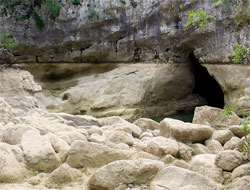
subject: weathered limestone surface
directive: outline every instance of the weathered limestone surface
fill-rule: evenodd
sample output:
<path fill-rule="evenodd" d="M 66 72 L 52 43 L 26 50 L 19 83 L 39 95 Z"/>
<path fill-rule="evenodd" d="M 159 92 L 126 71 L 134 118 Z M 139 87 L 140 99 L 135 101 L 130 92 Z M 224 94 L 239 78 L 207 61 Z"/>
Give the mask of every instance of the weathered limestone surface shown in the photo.
<path fill-rule="evenodd" d="M 66 112 L 72 114 L 85 114 L 92 115 L 96 117 L 121 116 L 126 119 L 135 120 L 140 117 L 150 117 L 152 118 L 173 113 L 179 110 L 187 109 L 191 109 L 195 106 L 199 105 L 203 105 L 204 102 L 192 95 L 194 80 L 189 64 L 129 64 L 107 65 L 108 71 L 103 71 L 105 65 L 82 65 L 82 69 L 84 68 L 92 74 L 82 72 L 81 76 L 76 73 L 71 75 L 67 82 L 64 80 L 71 71 L 67 72 L 60 69 L 61 66 L 54 66 L 54 73 L 50 71 L 41 76 L 47 78 L 47 81 L 37 76 L 41 83 L 44 89 L 42 93 L 37 94 L 36 96 L 48 110 L 55 112 Z M 56 81 L 48 78 L 53 77 L 60 79 Z M 45 68 L 41 66 L 41 70 L 46 72 Z M 37 67 L 32 71 L 37 72 Z M 68 69 L 72 68 L 69 64 Z M 98 72 L 98 69 L 103 70 Z M 81 67 L 75 66 L 80 69 Z"/>

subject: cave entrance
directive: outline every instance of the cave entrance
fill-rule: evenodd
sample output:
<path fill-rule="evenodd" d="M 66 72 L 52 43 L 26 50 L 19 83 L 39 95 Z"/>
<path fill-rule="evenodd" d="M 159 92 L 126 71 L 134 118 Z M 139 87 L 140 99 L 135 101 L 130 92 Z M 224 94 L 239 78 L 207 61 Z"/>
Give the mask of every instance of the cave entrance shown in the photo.
<path fill-rule="evenodd" d="M 221 88 L 217 82 L 213 77 L 211 77 L 206 68 L 202 66 L 196 58 L 194 54 L 195 53 L 190 53 L 189 56 L 189 60 L 192 66 L 193 72 L 195 79 L 195 85 L 193 90 L 193 94 L 197 94 L 206 100 L 207 104 L 210 106 L 221 108 L 223 109 L 224 105 L 224 96 L 223 92 Z"/>

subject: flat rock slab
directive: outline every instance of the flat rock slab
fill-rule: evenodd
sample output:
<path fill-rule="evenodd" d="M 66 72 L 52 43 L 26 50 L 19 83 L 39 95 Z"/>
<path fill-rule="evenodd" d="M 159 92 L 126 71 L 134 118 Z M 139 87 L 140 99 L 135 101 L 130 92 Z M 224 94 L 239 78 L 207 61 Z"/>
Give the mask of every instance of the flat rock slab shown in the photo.
<path fill-rule="evenodd" d="M 164 120 L 160 122 L 160 135 L 166 137 L 172 137 L 176 139 L 177 140 L 184 142 L 191 142 L 193 143 L 198 142 L 202 142 L 208 139 L 212 136 L 213 132 L 213 129 L 210 127 L 205 125 L 197 124 L 187 123 L 174 119 L 169 118 L 165 118 Z"/>
<path fill-rule="evenodd" d="M 207 178 L 195 172 L 185 169 L 173 166 L 171 166 L 165 168 L 159 172 L 157 174 L 153 180 L 150 185 L 150 190 L 219 190 L 219 189 L 215 183 L 211 181 Z"/>

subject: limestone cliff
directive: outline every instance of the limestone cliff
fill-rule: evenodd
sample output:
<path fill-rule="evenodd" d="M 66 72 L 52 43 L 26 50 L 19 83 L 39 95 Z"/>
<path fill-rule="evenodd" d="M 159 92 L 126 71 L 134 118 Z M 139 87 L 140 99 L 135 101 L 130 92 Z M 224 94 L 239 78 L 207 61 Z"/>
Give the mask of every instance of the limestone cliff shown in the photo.
<path fill-rule="evenodd" d="M 225 0 L 223 4 L 213 8 L 212 1 L 208 0 L 135 0 L 136 1 L 128 0 L 123 1 L 117 0 L 88 0 L 80 1 L 80 4 L 75 4 L 70 0 L 61 0 L 62 7 L 59 16 L 54 20 L 49 18 L 48 14 L 38 10 L 44 23 L 43 28 L 37 26 L 32 16 L 28 19 L 21 20 L 9 14 L 3 14 L 0 18 L 0 24 L 2 28 L 11 30 L 15 37 L 20 43 L 19 49 L 17 53 L 17 61 L 25 63 L 44 62 L 124 62 L 153 61 L 156 59 L 163 61 L 181 62 L 186 61 L 188 53 L 193 52 L 201 63 L 229 63 L 236 42 L 246 47 L 250 46 L 249 38 L 250 30 L 249 24 L 250 12 L 249 2 L 244 0 L 239 1 L 245 3 L 240 5 L 235 1 Z M 185 27 L 188 17 L 188 10 L 200 10 L 207 11 L 217 19 L 211 22 L 204 29 L 194 26 Z M 22 7 L 16 5 L 15 11 L 23 11 Z M 244 10 L 240 10 L 239 6 L 243 6 Z M 250 54 L 248 52 L 248 63 L 250 58 Z"/>

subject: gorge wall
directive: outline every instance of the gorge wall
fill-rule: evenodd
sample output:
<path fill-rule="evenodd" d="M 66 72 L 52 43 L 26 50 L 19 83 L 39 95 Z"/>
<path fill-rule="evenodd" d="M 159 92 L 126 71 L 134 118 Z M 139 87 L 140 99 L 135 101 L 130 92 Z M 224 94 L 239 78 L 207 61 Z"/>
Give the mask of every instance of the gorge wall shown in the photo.
<path fill-rule="evenodd" d="M 243 20 L 240 24 L 236 16 L 239 5 L 234 1 L 225 1 L 224 4 L 214 8 L 211 1 L 203 0 L 184 0 L 180 1 L 170 0 L 149 0 L 125 1 L 125 5 L 119 0 L 112 1 L 100 0 L 93 0 L 81 1 L 81 4 L 76 5 L 70 0 L 61 0 L 62 7 L 59 16 L 54 20 L 50 19 L 47 12 L 38 11 L 45 24 L 43 28 L 37 26 L 32 16 L 28 19 L 21 20 L 16 18 L 14 14 L 3 14 L 0 18 L 0 24 L 2 28 L 10 30 L 15 38 L 19 41 L 19 48 L 16 54 L 18 62 L 27 63 L 40 63 L 44 62 L 48 63 L 91 62 L 107 62 L 111 63 L 124 62 L 140 62 L 160 60 L 166 62 L 186 62 L 188 53 L 193 52 L 196 58 L 202 63 L 229 63 L 236 42 L 249 48 L 249 38 L 250 30 L 249 26 L 250 8 L 248 0 L 244 5 L 244 13 L 240 12 Z M 193 26 L 185 27 L 188 17 L 188 10 L 206 10 L 217 19 L 211 22 L 204 28 Z M 15 11 L 21 13 L 25 12 L 24 6 L 15 6 Z M 247 61 L 249 62 L 250 55 L 248 52 Z M 132 6 L 132 2 L 136 2 L 136 5 Z"/>

